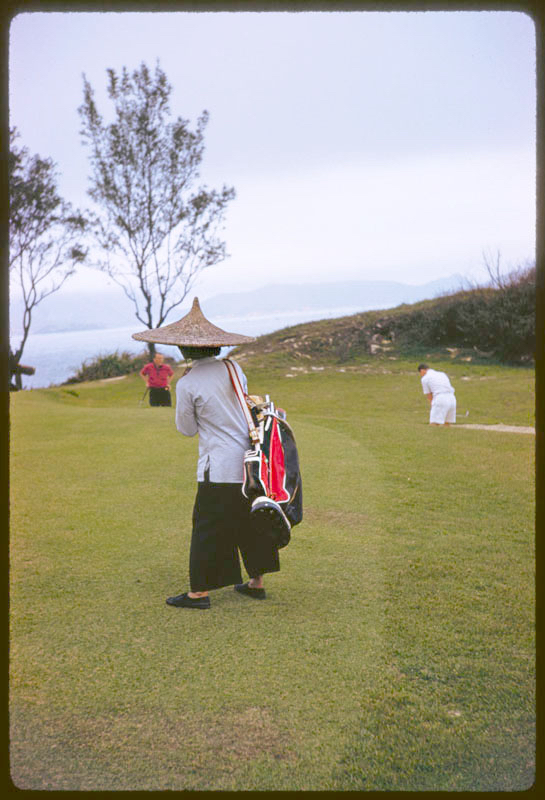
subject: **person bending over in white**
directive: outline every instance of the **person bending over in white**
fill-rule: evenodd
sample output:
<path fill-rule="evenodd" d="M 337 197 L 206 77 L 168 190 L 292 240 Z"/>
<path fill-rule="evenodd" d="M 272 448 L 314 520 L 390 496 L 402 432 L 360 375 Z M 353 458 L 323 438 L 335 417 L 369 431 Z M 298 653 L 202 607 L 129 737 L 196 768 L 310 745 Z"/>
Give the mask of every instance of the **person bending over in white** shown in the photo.
<path fill-rule="evenodd" d="M 421 380 L 423 392 L 427 397 L 430 403 L 430 416 L 429 421 L 430 425 L 448 425 L 456 422 L 456 399 L 454 390 L 447 375 L 443 372 L 429 368 L 427 364 L 421 363 L 417 369 L 421 376 Z"/>

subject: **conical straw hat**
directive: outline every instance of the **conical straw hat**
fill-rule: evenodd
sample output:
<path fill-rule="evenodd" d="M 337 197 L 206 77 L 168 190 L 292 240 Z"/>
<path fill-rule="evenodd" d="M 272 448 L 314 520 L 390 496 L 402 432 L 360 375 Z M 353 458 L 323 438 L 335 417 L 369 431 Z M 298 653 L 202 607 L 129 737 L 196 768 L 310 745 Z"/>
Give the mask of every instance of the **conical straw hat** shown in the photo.
<path fill-rule="evenodd" d="M 132 339 L 160 344 L 164 344 L 177 346 L 210 347 L 232 345 L 255 341 L 255 338 L 225 331 L 209 322 L 202 313 L 197 296 L 194 298 L 192 307 L 188 314 L 178 321 L 159 328 L 146 330 L 132 335 Z"/>

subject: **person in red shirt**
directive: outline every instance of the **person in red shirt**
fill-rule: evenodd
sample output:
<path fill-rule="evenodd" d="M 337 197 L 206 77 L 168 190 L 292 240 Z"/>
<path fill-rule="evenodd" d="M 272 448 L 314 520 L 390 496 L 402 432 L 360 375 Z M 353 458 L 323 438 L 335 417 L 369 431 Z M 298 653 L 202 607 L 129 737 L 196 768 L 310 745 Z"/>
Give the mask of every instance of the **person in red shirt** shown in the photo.
<path fill-rule="evenodd" d="M 149 402 L 150 406 L 171 406 L 170 382 L 174 373 L 172 369 L 169 365 L 164 363 L 164 357 L 161 353 L 156 353 L 152 361 L 145 365 L 140 372 L 141 375 L 149 389 Z"/>

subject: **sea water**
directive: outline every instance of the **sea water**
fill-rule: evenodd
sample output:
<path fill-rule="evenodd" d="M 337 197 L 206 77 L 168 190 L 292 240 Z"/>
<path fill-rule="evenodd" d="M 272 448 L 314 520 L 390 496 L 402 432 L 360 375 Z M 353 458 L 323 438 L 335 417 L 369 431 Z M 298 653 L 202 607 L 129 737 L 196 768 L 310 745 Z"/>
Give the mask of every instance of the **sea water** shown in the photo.
<path fill-rule="evenodd" d="M 58 332 L 30 334 L 26 343 L 21 362 L 35 368 L 35 375 L 22 377 L 24 390 L 61 384 L 74 375 L 85 361 L 91 361 L 98 356 L 111 354 L 116 351 L 140 354 L 145 348 L 145 343 L 132 339 L 132 333 L 143 330 L 141 323 L 136 320 L 132 328 L 115 328 L 79 331 L 75 330 Z M 251 336 L 260 336 L 292 325 L 315 320 L 337 317 L 359 312 L 366 309 L 344 307 L 332 309 L 297 311 L 264 315 L 252 315 L 237 317 L 217 317 L 212 322 L 225 330 Z M 181 358 L 177 347 L 158 345 L 158 351 L 177 360 Z M 12 348 L 18 346 L 21 338 L 14 334 L 10 339 Z M 228 348 L 223 348 L 222 355 L 227 354 Z"/>

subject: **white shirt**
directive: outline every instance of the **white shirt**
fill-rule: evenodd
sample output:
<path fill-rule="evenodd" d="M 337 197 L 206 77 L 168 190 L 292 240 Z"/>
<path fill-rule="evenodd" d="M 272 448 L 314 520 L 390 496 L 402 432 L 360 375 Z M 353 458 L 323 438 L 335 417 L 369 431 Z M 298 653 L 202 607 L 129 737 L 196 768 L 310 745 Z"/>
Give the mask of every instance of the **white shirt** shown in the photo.
<path fill-rule="evenodd" d="M 424 376 L 422 376 L 421 381 L 424 394 L 432 393 L 433 397 L 439 394 L 445 393 L 454 394 L 454 390 L 447 375 L 443 372 L 429 368 Z"/>
<path fill-rule="evenodd" d="M 183 435 L 190 436 L 199 435 L 199 455 L 197 469 L 197 481 L 203 481 L 208 467 L 210 482 L 227 483 L 242 483 L 244 475 L 243 459 L 245 451 L 250 448 L 248 426 L 231 382 L 227 368 L 223 361 L 210 357 L 194 361 L 190 372 L 178 380 L 176 386 L 176 427 Z M 234 362 L 245 392 L 247 392 L 247 380 L 239 365 Z"/>

